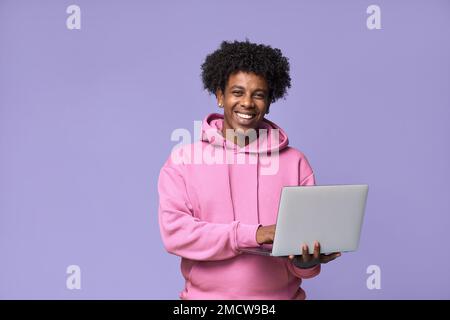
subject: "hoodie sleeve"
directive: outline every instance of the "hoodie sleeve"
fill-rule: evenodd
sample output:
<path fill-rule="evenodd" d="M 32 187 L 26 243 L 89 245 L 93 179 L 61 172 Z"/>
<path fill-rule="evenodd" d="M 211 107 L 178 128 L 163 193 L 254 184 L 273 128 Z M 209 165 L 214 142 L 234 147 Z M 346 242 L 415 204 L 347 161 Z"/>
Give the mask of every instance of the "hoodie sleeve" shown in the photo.
<path fill-rule="evenodd" d="M 310 165 L 306 157 L 302 154 L 302 157 L 300 158 L 299 169 L 299 186 L 306 186 L 315 185 L 315 179 L 313 170 Z"/>
<path fill-rule="evenodd" d="M 302 154 L 299 165 L 299 186 L 308 186 L 315 185 L 315 180 L 314 173 L 306 157 Z M 299 278 L 307 279 L 314 277 L 320 273 L 321 268 L 320 264 L 315 266 L 311 268 L 305 269 L 296 267 L 288 258 L 287 260 L 288 268 L 293 275 Z"/>
<path fill-rule="evenodd" d="M 234 257 L 240 254 L 239 249 L 249 247 L 256 247 L 260 245 L 256 241 L 256 231 L 259 225 L 252 225 L 240 223 L 239 221 L 234 221 L 228 224 L 214 223 L 203 221 L 193 216 L 193 208 L 188 197 L 181 169 L 181 165 L 172 165 L 169 160 L 163 167 L 160 172 L 158 183 L 159 199 L 159 223 L 162 239 L 165 247 L 168 252 L 188 259 L 205 261 L 222 260 Z"/>

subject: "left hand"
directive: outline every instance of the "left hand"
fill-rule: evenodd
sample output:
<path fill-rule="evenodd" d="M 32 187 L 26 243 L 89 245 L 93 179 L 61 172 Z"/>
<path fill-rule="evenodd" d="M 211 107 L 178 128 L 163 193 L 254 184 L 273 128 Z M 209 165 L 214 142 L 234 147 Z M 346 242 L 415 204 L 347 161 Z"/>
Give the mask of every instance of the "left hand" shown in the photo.
<path fill-rule="evenodd" d="M 327 254 L 320 254 L 320 244 L 317 240 L 314 243 L 314 253 L 309 255 L 309 250 L 307 245 L 305 244 L 302 245 L 302 255 L 295 256 L 290 254 L 289 260 L 293 262 L 296 267 L 303 268 L 311 268 L 319 264 L 326 263 L 336 259 L 337 257 L 341 256 L 341 252 L 337 252 L 326 255 Z"/>

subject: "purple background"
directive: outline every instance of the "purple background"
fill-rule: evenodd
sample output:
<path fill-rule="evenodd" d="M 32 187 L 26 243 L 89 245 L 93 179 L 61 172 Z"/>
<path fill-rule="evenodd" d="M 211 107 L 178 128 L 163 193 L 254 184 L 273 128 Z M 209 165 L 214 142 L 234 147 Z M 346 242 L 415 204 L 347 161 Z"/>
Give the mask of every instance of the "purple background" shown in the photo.
<path fill-rule="evenodd" d="M 315 171 L 318 184 L 347 183 L 369 183 L 370 189 L 360 249 L 324 266 L 320 277 L 303 281 L 309 299 L 349 299 L 450 298 L 450 215 L 450 125 L 450 1 L 444 1 L 140 1 L 0 1 L 0 298 L 123 299 L 176 299 L 183 285 L 178 258 L 164 251 L 157 222 L 157 179 L 160 168 L 175 143 L 169 138 L 175 128 L 186 128 L 193 132 L 193 122 L 218 109 L 214 99 L 202 90 L 199 67 L 207 53 L 216 49 L 222 40 L 248 39 L 278 47 L 290 58 L 293 85 L 286 100 L 273 104 L 269 117 L 287 131 L 291 144 L 305 153 Z M 381 6 L 382 30 L 367 30 L 366 9 L 371 3 Z M 65 10 L 71 3 L 81 6 L 81 30 L 67 30 Z M 66 266 L 80 265 L 82 290 L 67 290 L 66 285 Z M 381 290 L 368 290 L 366 268 L 373 264 L 381 266 Z"/>

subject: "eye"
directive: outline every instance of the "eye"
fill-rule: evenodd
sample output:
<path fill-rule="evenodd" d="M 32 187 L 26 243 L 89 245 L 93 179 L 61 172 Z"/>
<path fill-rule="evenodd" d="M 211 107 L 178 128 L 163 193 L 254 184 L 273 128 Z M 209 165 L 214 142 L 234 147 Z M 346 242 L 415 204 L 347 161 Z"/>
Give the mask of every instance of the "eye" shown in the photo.
<path fill-rule="evenodd" d="M 243 95 L 242 94 L 242 92 L 240 91 L 233 91 L 232 93 L 237 96 Z"/>
<path fill-rule="evenodd" d="M 257 93 L 255 96 L 260 99 L 264 99 L 265 97 L 266 96 L 262 93 Z"/>

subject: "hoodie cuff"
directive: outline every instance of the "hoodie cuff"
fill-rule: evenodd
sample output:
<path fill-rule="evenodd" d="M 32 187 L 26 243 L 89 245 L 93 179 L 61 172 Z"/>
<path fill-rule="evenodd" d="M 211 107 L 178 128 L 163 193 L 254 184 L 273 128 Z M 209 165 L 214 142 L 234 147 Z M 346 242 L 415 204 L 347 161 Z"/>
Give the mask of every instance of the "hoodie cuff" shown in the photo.
<path fill-rule="evenodd" d="M 238 249 L 242 248 L 246 248 L 259 247 L 260 245 L 256 240 L 256 233 L 257 229 L 261 226 L 260 224 L 254 225 L 239 223 L 236 230 L 236 237 L 237 247 Z"/>
<path fill-rule="evenodd" d="M 304 269 L 296 267 L 291 261 L 291 263 L 295 273 L 301 278 L 306 279 L 308 279 L 316 276 L 320 273 L 321 269 L 321 264 L 319 264 L 311 268 Z"/>

